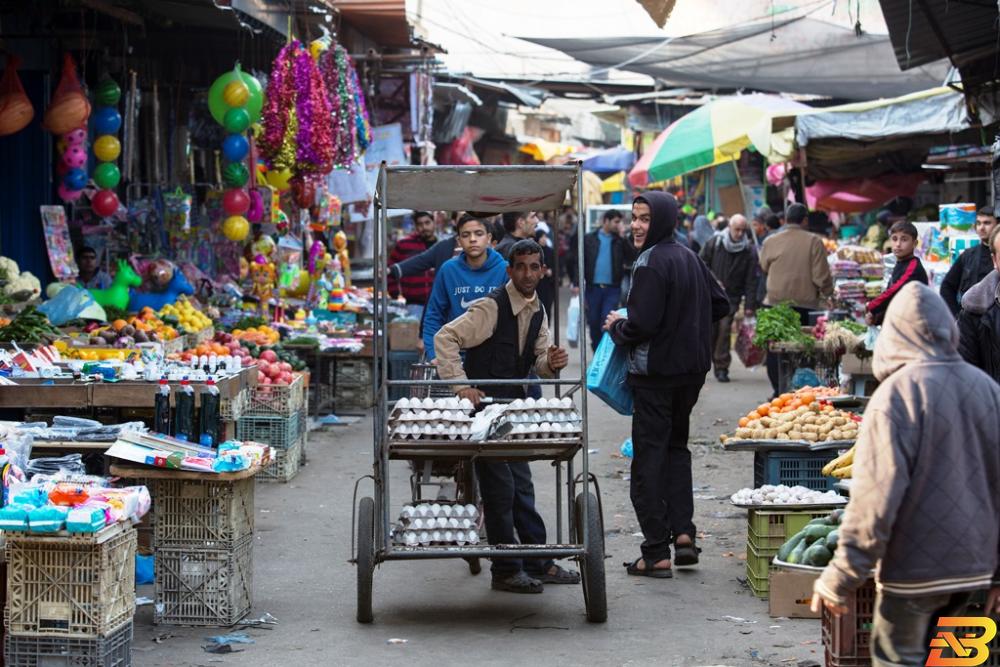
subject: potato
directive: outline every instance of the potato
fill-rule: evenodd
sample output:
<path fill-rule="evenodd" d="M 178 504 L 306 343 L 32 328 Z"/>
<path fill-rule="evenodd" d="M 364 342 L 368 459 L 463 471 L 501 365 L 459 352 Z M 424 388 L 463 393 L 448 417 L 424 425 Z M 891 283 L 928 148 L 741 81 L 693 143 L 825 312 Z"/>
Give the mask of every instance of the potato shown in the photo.
<path fill-rule="evenodd" d="M 736 428 L 736 437 L 740 439 L 749 439 L 752 435 L 752 430 L 747 427 Z"/>
<path fill-rule="evenodd" d="M 815 434 L 819 432 L 819 427 L 814 424 L 805 424 L 801 426 L 801 431 L 804 433 L 810 433 Z"/>
<path fill-rule="evenodd" d="M 820 426 L 818 432 L 820 436 L 825 436 L 832 432 L 833 426 L 828 424 L 823 426 Z"/>
<path fill-rule="evenodd" d="M 778 432 L 776 429 L 770 428 L 765 431 L 765 438 L 772 440 L 778 438 Z"/>
<path fill-rule="evenodd" d="M 803 433 L 803 439 L 811 442 L 815 442 L 819 441 L 819 437 L 817 433 L 811 432 L 807 432 Z"/>
<path fill-rule="evenodd" d="M 788 439 L 793 440 L 803 440 L 803 433 L 797 430 L 793 430 L 788 433 Z"/>
<path fill-rule="evenodd" d="M 834 428 L 829 434 L 829 439 L 834 440 L 840 440 L 844 439 L 842 432 L 838 429 Z"/>
<path fill-rule="evenodd" d="M 793 428 L 793 423 L 787 422 L 779 425 L 776 429 L 779 434 L 788 434 Z"/>
<path fill-rule="evenodd" d="M 835 417 L 831 420 L 835 426 L 842 426 L 846 424 L 847 420 L 843 417 Z"/>
<path fill-rule="evenodd" d="M 765 439 L 765 435 L 766 431 L 761 428 L 755 428 L 752 432 L 752 438 L 756 440 Z"/>

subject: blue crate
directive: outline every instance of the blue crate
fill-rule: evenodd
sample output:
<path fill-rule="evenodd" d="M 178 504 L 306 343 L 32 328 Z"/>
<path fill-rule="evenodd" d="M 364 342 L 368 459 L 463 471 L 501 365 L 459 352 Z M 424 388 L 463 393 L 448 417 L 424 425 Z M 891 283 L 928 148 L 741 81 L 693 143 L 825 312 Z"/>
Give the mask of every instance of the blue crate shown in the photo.
<path fill-rule="evenodd" d="M 389 357 L 388 378 L 391 380 L 407 380 L 411 379 L 411 366 L 419 361 L 419 351 L 401 350 L 399 351 L 389 351 Z M 409 396 L 409 388 L 401 386 L 390 386 L 388 392 L 388 400 L 393 401 Z"/>
<path fill-rule="evenodd" d="M 756 451 L 754 457 L 754 488 L 766 485 L 802 486 L 819 491 L 835 490 L 834 484 L 839 481 L 832 477 L 824 476 L 821 471 L 823 467 L 838 455 L 837 450 L 795 452 L 785 451 Z"/>

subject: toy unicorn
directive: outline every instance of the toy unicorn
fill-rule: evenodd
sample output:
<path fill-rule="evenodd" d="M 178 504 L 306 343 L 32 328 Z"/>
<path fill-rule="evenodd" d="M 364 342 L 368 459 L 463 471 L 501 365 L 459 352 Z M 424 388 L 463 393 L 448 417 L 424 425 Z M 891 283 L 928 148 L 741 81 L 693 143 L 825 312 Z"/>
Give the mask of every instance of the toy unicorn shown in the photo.
<path fill-rule="evenodd" d="M 103 307 L 113 307 L 124 310 L 129 306 L 129 287 L 139 287 L 142 283 L 141 278 L 128 263 L 122 260 L 118 260 L 116 273 L 111 286 L 105 289 L 93 289 L 89 290 L 95 301 Z"/>
<path fill-rule="evenodd" d="M 180 268 L 176 268 L 170 281 L 163 292 L 151 292 L 145 293 L 132 290 L 129 305 L 130 310 L 138 311 L 145 307 L 149 307 L 156 311 L 161 310 L 165 305 L 174 303 L 181 294 L 190 295 L 194 294 L 194 289 Z"/>

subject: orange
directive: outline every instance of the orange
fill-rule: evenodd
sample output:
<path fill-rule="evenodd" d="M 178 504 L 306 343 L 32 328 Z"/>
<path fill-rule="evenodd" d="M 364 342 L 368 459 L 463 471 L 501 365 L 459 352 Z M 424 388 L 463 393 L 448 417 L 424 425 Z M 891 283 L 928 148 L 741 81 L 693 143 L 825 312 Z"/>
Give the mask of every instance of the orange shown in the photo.
<path fill-rule="evenodd" d="M 112 325 L 115 331 L 121 331 L 127 324 L 126 320 L 118 319 L 113 322 Z"/>
<path fill-rule="evenodd" d="M 756 412 L 757 412 L 762 416 L 766 416 L 769 414 L 771 407 L 769 403 L 764 403 L 756 408 Z"/>
<path fill-rule="evenodd" d="M 747 417 L 743 417 L 738 420 L 738 426 L 741 427 L 746 427 L 750 421 Z"/>
<path fill-rule="evenodd" d="M 755 411 L 750 412 L 747 416 L 749 420 L 756 420 L 761 418 L 761 414 L 759 413 L 755 410 Z"/>
<path fill-rule="evenodd" d="M 806 392 L 799 395 L 799 399 L 804 405 L 808 405 L 812 403 L 816 400 L 815 394 L 811 392 Z"/>

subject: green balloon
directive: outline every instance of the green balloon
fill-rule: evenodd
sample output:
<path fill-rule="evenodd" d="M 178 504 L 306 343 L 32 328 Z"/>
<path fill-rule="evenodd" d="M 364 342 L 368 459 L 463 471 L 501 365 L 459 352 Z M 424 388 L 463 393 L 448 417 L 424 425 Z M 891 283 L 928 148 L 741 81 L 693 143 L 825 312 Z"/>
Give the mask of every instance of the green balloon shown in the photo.
<path fill-rule="evenodd" d="M 210 88 L 208 95 L 208 103 L 210 112 L 215 121 L 221 125 L 225 125 L 225 116 L 227 111 L 232 108 L 226 104 L 223 98 L 225 86 L 239 77 L 249 89 L 249 97 L 245 108 L 250 117 L 251 122 L 257 122 L 260 117 L 264 99 L 263 91 L 259 82 L 255 77 L 239 70 L 239 64 L 233 70 L 224 74 L 217 78 Z"/>
<path fill-rule="evenodd" d="M 243 187 L 249 179 L 249 173 L 246 167 L 243 163 L 235 162 L 226 165 L 223 170 L 223 182 L 229 187 Z"/>
<path fill-rule="evenodd" d="M 225 113 L 223 125 L 227 132 L 234 134 L 240 134 L 246 131 L 249 127 L 251 123 L 250 115 L 245 108 L 231 108 Z"/>
<path fill-rule="evenodd" d="M 118 104 L 121 94 L 121 89 L 115 81 L 109 78 L 104 78 L 98 85 L 95 92 L 95 99 L 100 106 L 114 106 Z"/>
<path fill-rule="evenodd" d="M 96 167 L 93 173 L 93 179 L 98 186 L 103 189 L 113 189 L 117 187 L 121 178 L 120 170 L 114 162 L 103 162 Z"/>

